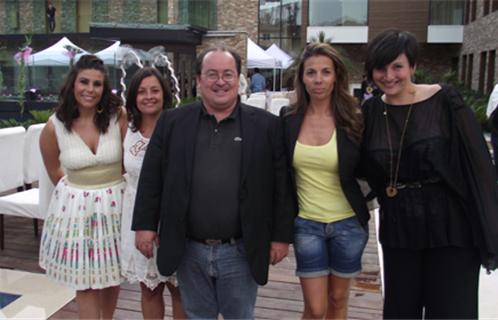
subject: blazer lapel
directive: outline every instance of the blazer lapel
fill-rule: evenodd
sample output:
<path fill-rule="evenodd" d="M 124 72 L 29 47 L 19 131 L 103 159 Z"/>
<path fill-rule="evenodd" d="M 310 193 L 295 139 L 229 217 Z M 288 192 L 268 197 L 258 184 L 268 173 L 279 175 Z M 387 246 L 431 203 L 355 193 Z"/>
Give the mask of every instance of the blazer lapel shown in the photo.
<path fill-rule="evenodd" d="M 192 173 L 192 169 L 196 139 L 197 132 L 201 109 L 201 103 L 197 103 L 191 107 L 193 109 L 186 113 L 185 117 L 178 124 L 182 130 L 185 148 L 185 156 L 186 180 L 189 186 L 191 182 Z"/>
<path fill-rule="evenodd" d="M 304 112 L 299 112 L 296 114 L 288 117 L 286 127 L 285 129 L 287 134 L 287 142 L 286 140 L 287 146 L 289 163 L 292 165 L 293 161 L 294 151 L 296 142 L 298 138 L 300 130 L 304 117 Z"/>
<path fill-rule="evenodd" d="M 256 129 L 254 115 L 254 111 L 248 107 L 240 103 L 240 109 L 241 123 L 240 123 L 242 139 L 241 171 L 241 177 L 240 181 L 242 185 L 243 180 L 244 181 L 248 171 L 252 156 Z"/>

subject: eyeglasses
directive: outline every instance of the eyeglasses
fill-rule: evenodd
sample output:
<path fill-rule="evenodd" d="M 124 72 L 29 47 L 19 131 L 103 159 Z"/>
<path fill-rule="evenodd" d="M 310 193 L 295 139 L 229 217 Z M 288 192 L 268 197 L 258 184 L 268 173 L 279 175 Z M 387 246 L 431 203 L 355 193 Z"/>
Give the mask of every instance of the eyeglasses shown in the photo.
<path fill-rule="evenodd" d="M 229 71 L 224 72 L 221 74 L 216 73 L 218 72 L 213 71 L 209 71 L 205 73 L 204 72 L 204 77 L 210 81 L 214 82 L 219 80 L 221 79 L 226 82 L 230 82 L 236 79 L 236 73 Z"/>

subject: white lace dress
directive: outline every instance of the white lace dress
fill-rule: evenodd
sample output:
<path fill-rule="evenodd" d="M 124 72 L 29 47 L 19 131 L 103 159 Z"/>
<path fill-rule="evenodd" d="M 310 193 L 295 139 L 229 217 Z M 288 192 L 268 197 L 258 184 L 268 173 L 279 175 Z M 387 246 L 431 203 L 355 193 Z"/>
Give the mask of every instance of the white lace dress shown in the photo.
<path fill-rule="evenodd" d="M 54 125 L 60 154 L 59 159 L 67 175 L 58 182 L 53 192 L 44 224 L 40 247 L 39 263 L 42 268 L 46 270 L 46 275 L 57 282 L 77 290 L 98 289 L 119 285 L 121 281 L 119 248 L 120 244 L 120 226 L 122 202 L 124 187 L 121 164 L 122 155 L 121 134 L 116 118 L 111 119 L 108 131 L 100 135 L 97 150 L 95 155 L 76 132 L 67 132 L 62 122 L 53 115 L 50 119 Z"/>
<path fill-rule="evenodd" d="M 131 230 L 132 219 L 138 181 L 146 149 L 150 140 L 142 136 L 140 131 L 133 132 L 129 127 L 123 144 L 124 154 L 124 164 L 126 172 L 125 177 L 127 181 L 123 202 L 122 231 L 122 274 L 131 284 L 138 281 L 143 283 L 152 290 L 159 284 L 166 281 L 174 281 L 174 279 L 162 276 L 157 269 L 156 258 L 157 248 L 154 249 L 154 258 L 148 259 L 135 248 L 135 232 Z"/>

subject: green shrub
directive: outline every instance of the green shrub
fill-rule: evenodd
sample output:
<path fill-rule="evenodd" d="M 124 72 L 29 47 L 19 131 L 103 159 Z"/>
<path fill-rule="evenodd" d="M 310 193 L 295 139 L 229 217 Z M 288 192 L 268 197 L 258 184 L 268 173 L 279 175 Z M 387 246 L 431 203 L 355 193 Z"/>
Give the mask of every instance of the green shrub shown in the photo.
<path fill-rule="evenodd" d="M 201 97 L 186 97 L 182 99 L 179 105 L 179 107 L 195 102 L 201 99 L 199 98 Z"/>
<path fill-rule="evenodd" d="M 52 110 L 33 110 L 29 112 L 32 115 L 34 123 L 46 123 L 53 112 Z"/>
<path fill-rule="evenodd" d="M 15 119 L 10 119 L 0 120 L 0 128 L 14 127 L 18 126 L 22 126 L 26 128 L 27 129 L 30 125 L 35 124 L 42 123 L 46 123 L 51 115 L 52 114 L 52 110 L 33 110 L 29 112 L 32 116 L 32 118 L 20 121 Z"/>
<path fill-rule="evenodd" d="M 414 82 L 418 84 L 421 84 L 434 83 L 433 77 L 432 76 L 428 70 L 421 68 L 417 68 L 414 74 Z"/>
<path fill-rule="evenodd" d="M 24 126 L 24 123 L 15 119 L 6 119 L 4 120 L 0 120 L 0 128 L 6 128 L 11 127 Z"/>
<path fill-rule="evenodd" d="M 444 74 L 442 78 L 443 82 L 451 85 L 458 90 L 462 97 L 466 105 L 470 107 L 474 112 L 478 121 L 481 125 L 483 131 L 489 131 L 487 118 L 486 113 L 488 97 L 480 93 L 469 88 L 465 87 L 463 83 L 458 80 L 458 75 L 455 71 L 451 71 Z"/>

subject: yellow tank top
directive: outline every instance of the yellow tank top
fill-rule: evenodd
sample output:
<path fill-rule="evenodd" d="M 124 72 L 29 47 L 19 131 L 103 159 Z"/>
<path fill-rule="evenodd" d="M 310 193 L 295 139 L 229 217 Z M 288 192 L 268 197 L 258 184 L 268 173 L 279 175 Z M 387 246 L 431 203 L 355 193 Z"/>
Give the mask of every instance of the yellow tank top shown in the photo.
<path fill-rule="evenodd" d="M 294 152 L 293 165 L 295 172 L 299 210 L 299 216 L 303 218 L 324 223 L 329 223 L 345 219 L 354 216 L 354 212 L 351 207 L 344 194 L 340 184 L 337 145 L 335 130 L 331 139 L 327 144 L 319 146 L 313 146 L 301 144 L 297 140 Z"/>

